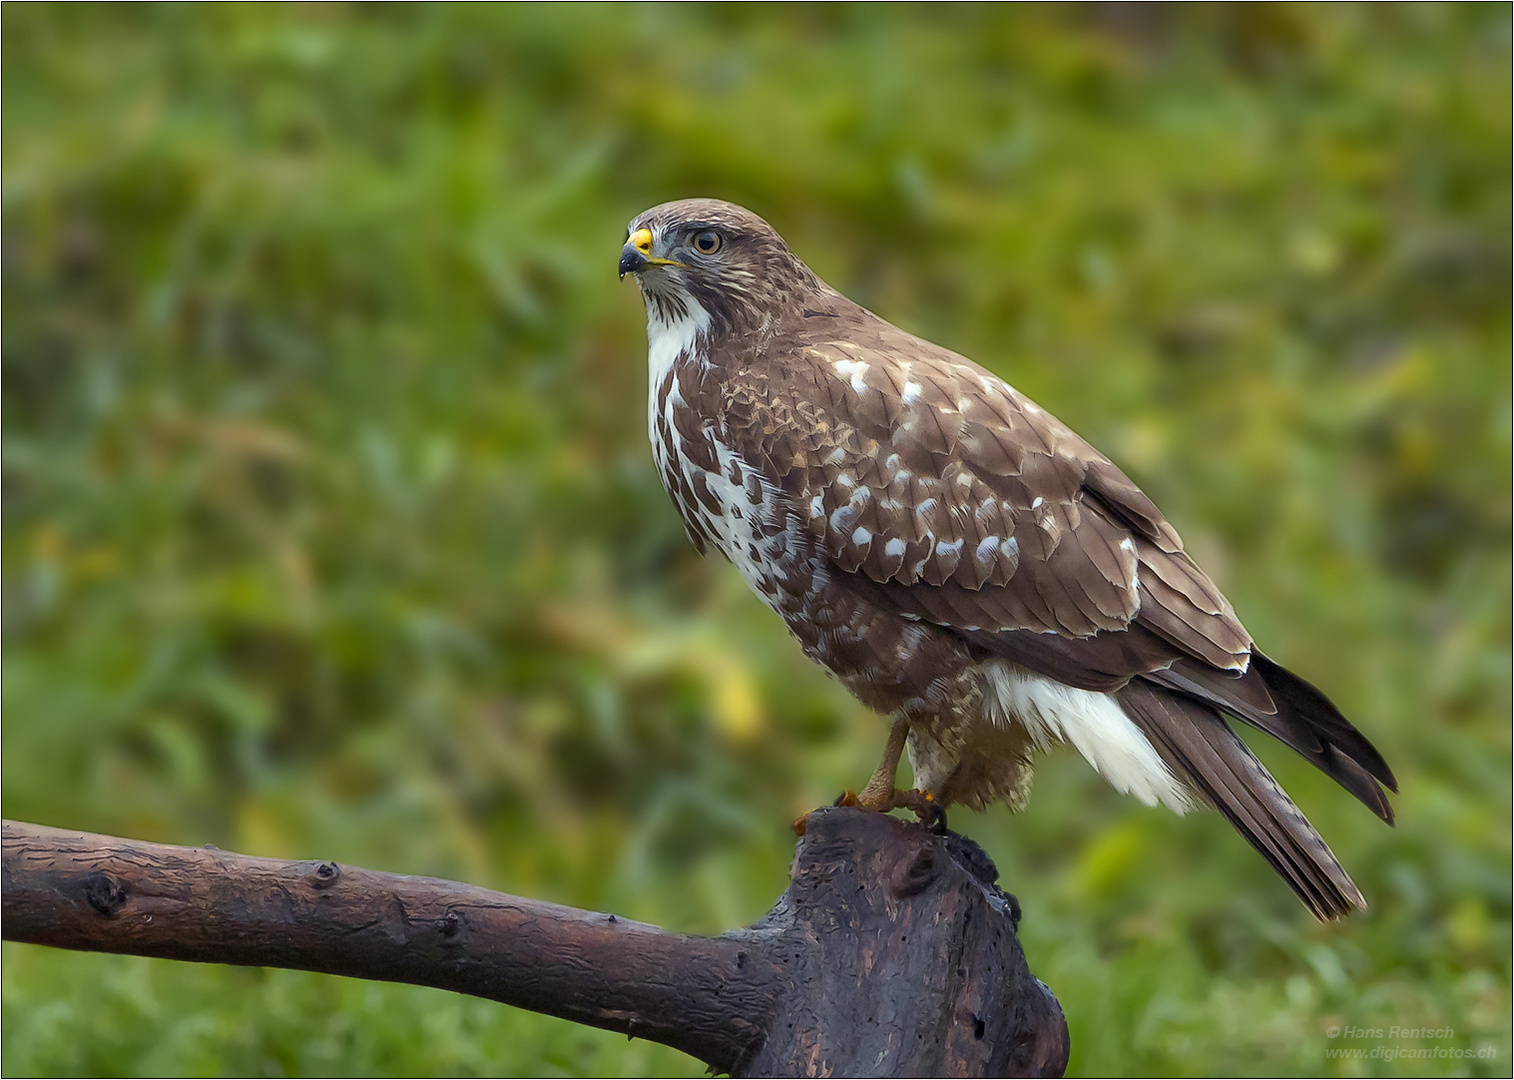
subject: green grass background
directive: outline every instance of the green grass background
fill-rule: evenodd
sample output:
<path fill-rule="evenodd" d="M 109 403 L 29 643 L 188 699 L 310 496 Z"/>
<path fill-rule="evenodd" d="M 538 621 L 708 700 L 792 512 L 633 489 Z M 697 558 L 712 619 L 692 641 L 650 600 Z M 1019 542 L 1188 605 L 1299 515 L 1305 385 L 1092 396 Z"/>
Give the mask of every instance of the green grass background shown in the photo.
<path fill-rule="evenodd" d="M 786 883 L 791 817 L 867 777 L 886 729 L 809 664 L 727 565 L 696 557 L 658 483 L 645 439 L 644 319 L 634 288 L 613 273 L 626 220 L 649 204 L 698 193 L 738 200 L 765 215 L 824 278 L 892 321 L 981 360 L 1111 454 L 1166 510 L 1264 648 L 1327 690 L 1385 753 L 1403 782 L 1393 831 L 1284 750 L 1259 748 L 1350 869 L 1373 907 L 1342 925 L 1318 926 L 1253 852 L 1212 814 L 1181 820 L 1118 796 L 1070 753 L 1046 759 L 1028 812 L 952 816 L 991 853 L 1024 906 L 1026 952 L 1067 1009 L 1076 1074 L 1508 1075 L 1510 1063 L 1510 29 L 1508 6 L 903 7 L 9 6 L 3 9 L 3 810 L 8 817 L 163 841 L 440 875 L 704 933 L 754 921 Z M 663 1048 L 444 993 L 286 972 L 197 966 L 5 946 L 3 1061 L 8 1074 L 699 1074 L 699 1063 Z M 1328 1049 L 1381 1047 L 1485 1054 L 1469 1059 L 1339 1061 Z M 1455 1029 L 1447 1038 L 1329 1038 L 1330 1026 Z"/>

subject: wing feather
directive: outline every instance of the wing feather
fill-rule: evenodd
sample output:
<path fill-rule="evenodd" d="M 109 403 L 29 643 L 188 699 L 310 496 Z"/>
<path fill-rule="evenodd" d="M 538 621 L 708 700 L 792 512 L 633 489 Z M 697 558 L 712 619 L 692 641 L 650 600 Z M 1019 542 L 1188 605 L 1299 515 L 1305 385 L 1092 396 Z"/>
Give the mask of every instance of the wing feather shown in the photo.
<path fill-rule="evenodd" d="M 1028 631 L 1075 639 L 1128 628 L 1155 589 L 1158 634 L 1207 661 L 1233 665 L 1250 641 L 1211 582 L 1176 547 L 1176 535 L 1130 481 L 1061 423 L 975 364 L 868 317 L 873 338 L 806 343 L 792 365 L 768 366 L 764 384 L 744 392 L 746 426 L 732 435 L 747 459 L 768 462 L 839 570 L 882 584 L 954 590 L 948 601 L 909 603 L 907 612 L 961 630 Z M 780 440 L 778 414 L 803 419 L 807 437 Z"/>

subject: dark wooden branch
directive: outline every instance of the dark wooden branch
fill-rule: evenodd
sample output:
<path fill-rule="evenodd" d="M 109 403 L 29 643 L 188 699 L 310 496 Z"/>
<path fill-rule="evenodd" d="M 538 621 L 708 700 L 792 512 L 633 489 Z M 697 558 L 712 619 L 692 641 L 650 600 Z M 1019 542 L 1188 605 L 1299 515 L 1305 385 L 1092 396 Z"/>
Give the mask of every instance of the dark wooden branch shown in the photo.
<path fill-rule="evenodd" d="M 441 880 L 373 872 L 330 862 L 293 862 L 140 842 L 11 822 L 3 826 L 3 937 L 59 947 L 209 962 L 292 968 L 450 989 L 667 1044 L 737 1075 L 989 1076 L 1062 1074 L 1069 1053 L 1066 1023 L 1052 993 L 1029 973 L 1016 936 L 1018 904 L 994 886 L 993 865 L 972 842 L 882 815 L 837 807 L 812 814 L 794 862 L 792 885 L 755 927 L 712 938 L 679 935 L 648 925 Z"/>

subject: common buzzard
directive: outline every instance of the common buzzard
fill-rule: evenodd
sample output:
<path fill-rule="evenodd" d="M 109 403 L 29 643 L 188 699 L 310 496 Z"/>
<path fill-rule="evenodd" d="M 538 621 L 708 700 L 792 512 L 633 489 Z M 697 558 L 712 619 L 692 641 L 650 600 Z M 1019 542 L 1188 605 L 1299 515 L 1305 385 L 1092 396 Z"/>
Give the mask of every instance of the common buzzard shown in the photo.
<path fill-rule="evenodd" d="M 1227 715 L 1280 738 L 1391 824 L 1394 776 L 1380 754 L 1315 687 L 1265 657 L 1153 502 L 1111 461 L 1003 380 L 963 356 L 903 332 L 821 282 L 763 219 L 731 203 L 694 198 L 653 207 L 631 221 L 618 269 L 637 278 L 649 317 L 649 432 L 657 469 L 696 547 L 721 551 L 812 657 L 868 706 L 895 720 L 883 759 L 856 801 L 868 809 L 1027 802 L 1033 752 L 1070 742 L 1115 789 L 1180 813 L 1205 803 L 1222 813 L 1322 920 L 1365 906 L 1361 894 L 1314 828 L 1229 725 Z M 918 791 L 896 792 L 894 774 L 907 743 Z"/>

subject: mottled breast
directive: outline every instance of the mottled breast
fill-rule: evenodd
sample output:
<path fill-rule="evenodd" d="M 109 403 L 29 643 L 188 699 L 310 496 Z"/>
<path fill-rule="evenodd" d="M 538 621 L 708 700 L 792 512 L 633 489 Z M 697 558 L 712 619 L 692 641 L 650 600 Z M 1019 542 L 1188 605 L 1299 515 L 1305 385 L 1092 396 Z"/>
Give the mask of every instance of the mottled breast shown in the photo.
<path fill-rule="evenodd" d="M 734 564 L 746 582 L 771 608 L 778 611 L 781 585 L 790 553 L 786 533 L 793 522 L 783 492 L 742 458 L 722 431 L 719 383 L 692 341 L 690 347 L 679 352 L 661 373 L 653 369 L 649 406 L 649 432 L 658 473 L 681 517 L 691 540 L 702 553 L 712 544 Z"/>

